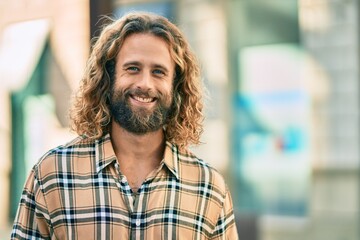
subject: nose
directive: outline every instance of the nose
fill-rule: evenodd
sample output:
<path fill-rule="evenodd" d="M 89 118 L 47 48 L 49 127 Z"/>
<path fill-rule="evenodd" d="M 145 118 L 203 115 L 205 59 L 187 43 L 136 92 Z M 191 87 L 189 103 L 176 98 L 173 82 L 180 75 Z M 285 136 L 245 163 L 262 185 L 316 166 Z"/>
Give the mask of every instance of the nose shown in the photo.
<path fill-rule="evenodd" d="M 141 89 L 147 91 L 152 89 L 153 87 L 153 80 L 149 71 L 143 71 L 143 72 L 139 77 L 139 78 L 136 82 L 136 88 Z"/>

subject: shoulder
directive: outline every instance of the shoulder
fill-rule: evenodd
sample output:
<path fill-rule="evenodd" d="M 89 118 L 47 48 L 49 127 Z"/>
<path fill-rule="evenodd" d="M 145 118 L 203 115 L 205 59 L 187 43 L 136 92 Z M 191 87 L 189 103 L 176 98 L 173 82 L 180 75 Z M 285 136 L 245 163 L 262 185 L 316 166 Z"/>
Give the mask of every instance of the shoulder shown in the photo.
<path fill-rule="evenodd" d="M 56 174 L 61 171 L 66 171 L 66 165 L 81 157 L 88 157 L 95 152 L 94 143 L 95 141 L 88 138 L 84 136 L 79 136 L 66 143 L 63 145 L 58 146 L 50 150 L 44 154 L 34 166 L 33 169 L 37 178 L 42 179 L 50 175 Z"/>
<path fill-rule="evenodd" d="M 78 136 L 69 142 L 63 145 L 58 146 L 52 149 L 51 149 L 42 156 L 36 165 L 38 166 L 44 164 L 47 160 L 47 159 L 59 156 L 74 155 L 80 155 L 85 152 L 88 153 L 92 151 L 94 147 L 94 144 L 95 140 L 92 140 L 84 136 Z"/>
<path fill-rule="evenodd" d="M 205 184 L 209 184 L 213 188 L 218 191 L 221 195 L 225 196 L 226 194 L 227 188 L 225 180 L 221 173 L 220 173 L 214 168 L 205 161 L 199 158 L 189 150 L 179 150 L 178 154 L 179 168 L 180 177 L 186 181 L 190 181 L 195 182 L 201 185 Z"/>

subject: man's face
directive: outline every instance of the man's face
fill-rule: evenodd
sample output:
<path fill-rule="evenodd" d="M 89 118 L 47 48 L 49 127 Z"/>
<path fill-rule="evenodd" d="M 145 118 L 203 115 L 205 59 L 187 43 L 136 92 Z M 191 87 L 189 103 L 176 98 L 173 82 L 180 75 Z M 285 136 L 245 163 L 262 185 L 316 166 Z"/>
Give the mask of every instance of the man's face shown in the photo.
<path fill-rule="evenodd" d="M 152 34 L 132 34 L 126 38 L 116 58 L 115 77 L 110 96 L 110 109 L 113 120 L 123 128 L 130 132 L 137 134 L 143 134 L 159 130 L 166 122 L 167 117 L 170 112 L 173 99 L 172 94 L 175 64 L 170 55 L 168 44 L 162 39 L 153 35 Z"/>

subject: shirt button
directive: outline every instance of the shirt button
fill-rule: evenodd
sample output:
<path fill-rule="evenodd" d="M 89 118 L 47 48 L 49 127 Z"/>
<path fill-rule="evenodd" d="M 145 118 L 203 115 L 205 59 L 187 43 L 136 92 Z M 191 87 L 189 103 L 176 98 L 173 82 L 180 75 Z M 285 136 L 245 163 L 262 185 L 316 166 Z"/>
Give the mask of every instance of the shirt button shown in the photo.
<path fill-rule="evenodd" d="M 139 227 L 141 223 L 140 219 L 137 219 L 135 223 L 136 226 Z"/>

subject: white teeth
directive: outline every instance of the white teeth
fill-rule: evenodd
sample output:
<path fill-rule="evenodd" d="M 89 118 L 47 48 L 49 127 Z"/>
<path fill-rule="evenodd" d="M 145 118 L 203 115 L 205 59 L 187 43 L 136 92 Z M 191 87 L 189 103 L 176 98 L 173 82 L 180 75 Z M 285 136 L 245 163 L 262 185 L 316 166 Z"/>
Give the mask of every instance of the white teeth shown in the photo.
<path fill-rule="evenodd" d="M 135 98 L 136 100 L 141 102 L 148 103 L 152 101 L 154 99 L 150 98 L 143 98 L 138 96 L 134 96 L 134 100 Z"/>

